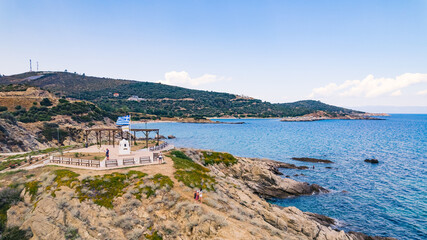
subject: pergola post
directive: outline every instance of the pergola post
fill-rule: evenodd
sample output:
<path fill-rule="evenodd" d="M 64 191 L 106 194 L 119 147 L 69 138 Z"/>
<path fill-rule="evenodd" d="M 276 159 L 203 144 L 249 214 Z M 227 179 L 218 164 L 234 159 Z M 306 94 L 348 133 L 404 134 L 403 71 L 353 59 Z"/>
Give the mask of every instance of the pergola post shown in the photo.
<path fill-rule="evenodd" d="M 108 145 L 111 145 L 111 132 L 112 131 L 108 130 Z"/>
<path fill-rule="evenodd" d="M 144 132 L 146 139 L 146 146 L 148 149 L 148 140 L 149 132 L 148 131 L 144 131 Z"/>
<path fill-rule="evenodd" d="M 115 146 L 115 132 L 117 131 L 113 130 L 113 149 Z"/>
<path fill-rule="evenodd" d="M 134 130 L 134 137 L 133 135 L 134 139 L 134 145 L 136 145 L 136 132 Z"/>
<path fill-rule="evenodd" d="M 155 131 L 157 132 L 157 147 L 159 144 L 159 138 L 160 140 L 159 130 Z"/>

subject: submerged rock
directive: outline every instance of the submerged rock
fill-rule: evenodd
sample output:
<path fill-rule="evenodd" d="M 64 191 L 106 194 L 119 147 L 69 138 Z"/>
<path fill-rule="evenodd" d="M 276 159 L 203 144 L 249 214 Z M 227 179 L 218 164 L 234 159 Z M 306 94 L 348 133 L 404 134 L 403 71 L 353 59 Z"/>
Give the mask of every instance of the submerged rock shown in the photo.
<path fill-rule="evenodd" d="M 366 162 L 374 164 L 378 164 L 380 162 L 376 159 L 365 159 L 364 162 Z"/>
<path fill-rule="evenodd" d="M 177 138 L 173 135 L 170 135 L 169 134 L 168 139 L 174 139 Z"/>
<path fill-rule="evenodd" d="M 304 157 L 300 158 L 296 157 L 292 157 L 294 158 L 290 158 L 293 160 L 305 162 L 322 163 L 333 163 L 332 161 L 323 159 L 312 158 Z"/>

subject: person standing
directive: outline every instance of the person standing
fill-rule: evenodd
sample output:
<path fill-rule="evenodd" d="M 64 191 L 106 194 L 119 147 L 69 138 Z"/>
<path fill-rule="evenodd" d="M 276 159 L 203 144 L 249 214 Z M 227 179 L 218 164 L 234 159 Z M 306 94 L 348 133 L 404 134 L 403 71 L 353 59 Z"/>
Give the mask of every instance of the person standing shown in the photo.
<path fill-rule="evenodd" d="M 109 159 L 109 149 L 107 147 L 106 152 L 106 157 L 108 161 Z"/>

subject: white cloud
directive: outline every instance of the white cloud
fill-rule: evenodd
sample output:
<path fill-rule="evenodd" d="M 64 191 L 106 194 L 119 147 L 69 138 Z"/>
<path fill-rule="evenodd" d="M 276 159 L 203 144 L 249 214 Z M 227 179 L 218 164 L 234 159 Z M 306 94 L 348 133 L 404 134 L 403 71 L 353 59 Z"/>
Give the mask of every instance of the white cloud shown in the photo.
<path fill-rule="evenodd" d="M 401 90 L 400 89 L 396 91 L 391 93 L 390 96 L 401 96 L 402 94 Z"/>
<path fill-rule="evenodd" d="M 313 89 L 309 97 L 322 96 L 330 96 L 353 97 L 361 97 L 372 98 L 387 94 L 389 94 L 392 96 L 398 96 L 402 94 L 401 89 L 402 89 L 411 85 L 419 83 L 427 82 L 427 74 L 415 73 L 406 73 L 401 75 L 394 78 L 376 78 L 372 75 L 368 75 L 367 77 L 362 80 L 347 80 L 341 84 L 331 83 L 323 87 Z"/>
<path fill-rule="evenodd" d="M 422 90 L 418 92 L 417 91 L 417 95 L 427 95 L 427 89 L 423 90 Z"/>
<path fill-rule="evenodd" d="M 197 78 L 191 78 L 189 74 L 190 73 L 188 73 L 184 71 L 179 72 L 175 71 L 173 71 L 165 73 L 165 78 L 166 79 L 158 81 L 161 83 L 171 85 L 187 86 L 194 87 L 206 84 L 220 81 L 225 80 L 230 80 L 230 78 L 220 77 L 217 76 L 212 74 L 205 74 Z"/>

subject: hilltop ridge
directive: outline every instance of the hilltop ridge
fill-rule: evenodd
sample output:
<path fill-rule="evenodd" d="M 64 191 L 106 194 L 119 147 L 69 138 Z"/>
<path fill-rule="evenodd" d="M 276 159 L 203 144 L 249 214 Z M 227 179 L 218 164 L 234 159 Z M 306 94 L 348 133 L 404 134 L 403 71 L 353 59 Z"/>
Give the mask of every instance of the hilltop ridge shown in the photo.
<path fill-rule="evenodd" d="M 320 111 L 345 114 L 362 113 L 358 111 L 325 104 L 319 101 L 306 100 L 289 103 L 279 103 L 275 104 L 257 99 L 251 98 L 244 98 L 235 94 L 190 89 L 158 83 L 95 77 L 66 72 L 28 72 L 20 74 L 0 77 L 0 85 L 28 85 L 51 91 L 58 97 L 63 97 L 90 101 L 98 105 L 101 109 L 111 112 L 136 112 L 134 116 L 143 118 L 162 117 L 193 117 L 197 118 L 210 117 L 259 117 L 263 118 L 270 117 L 286 117 L 299 116 Z M 135 95 L 138 98 L 130 98 Z"/>

